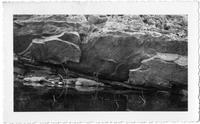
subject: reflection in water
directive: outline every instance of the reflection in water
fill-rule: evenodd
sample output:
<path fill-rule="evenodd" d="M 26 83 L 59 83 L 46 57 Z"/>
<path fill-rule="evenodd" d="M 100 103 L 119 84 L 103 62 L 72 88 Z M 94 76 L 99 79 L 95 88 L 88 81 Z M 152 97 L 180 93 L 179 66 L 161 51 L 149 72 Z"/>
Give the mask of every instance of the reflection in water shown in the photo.
<path fill-rule="evenodd" d="M 91 92 L 84 92 L 89 90 L 79 87 L 76 89 L 72 88 L 38 87 L 37 88 L 30 86 L 26 86 L 22 84 L 14 87 L 14 111 L 72 111 L 187 111 L 187 99 L 182 96 L 176 95 L 171 95 L 168 93 L 141 93 L 143 92 L 135 93 L 113 93 L 111 89 L 91 90 Z"/>

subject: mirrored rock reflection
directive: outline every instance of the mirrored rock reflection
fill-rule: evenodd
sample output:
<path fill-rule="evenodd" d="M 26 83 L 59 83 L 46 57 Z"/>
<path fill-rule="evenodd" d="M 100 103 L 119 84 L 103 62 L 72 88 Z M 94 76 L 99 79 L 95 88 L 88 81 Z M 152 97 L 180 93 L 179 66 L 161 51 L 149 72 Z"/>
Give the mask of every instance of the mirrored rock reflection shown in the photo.
<path fill-rule="evenodd" d="M 34 87 L 35 86 L 26 85 L 18 83 L 14 84 L 19 84 L 14 87 L 14 112 L 25 111 L 187 111 L 187 98 L 184 96 L 172 94 L 165 92 L 144 93 L 141 91 L 127 93 L 122 91 L 117 92 L 113 92 L 114 90 L 108 88 L 96 87 L 97 88 L 91 87 L 92 88 L 87 87 L 87 88 L 79 86 L 62 88 L 64 87 L 42 87 L 38 86 Z"/>

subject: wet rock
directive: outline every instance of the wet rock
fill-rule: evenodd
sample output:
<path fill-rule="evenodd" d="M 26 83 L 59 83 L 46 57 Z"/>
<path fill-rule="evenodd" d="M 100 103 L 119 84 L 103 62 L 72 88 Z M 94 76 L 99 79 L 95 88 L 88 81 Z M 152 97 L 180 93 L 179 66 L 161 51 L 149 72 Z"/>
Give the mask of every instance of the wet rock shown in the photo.
<path fill-rule="evenodd" d="M 44 85 L 39 83 L 31 82 L 27 83 L 26 81 L 25 83 L 22 84 L 26 86 L 39 87 L 44 87 Z"/>
<path fill-rule="evenodd" d="M 87 87 L 96 86 L 104 86 L 104 84 L 99 82 L 97 82 L 93 80 L 82 78 L 77 78 L 76 82 L 75 83 L 76 86 L 89 86 Z"/>
<path fill-rule="evenodd" d="M 24 81 L 30 82 L 34 82 L 45 81 L 47 80 L 43 77 L 26 77 L 25 76 Z"/>
<path fill-rule="evenodd" d="M 142 61 L 142 65 L 139 68 L 135 69 L 131 69 L 129 73 L 129 83 L 136 85 L 148 86 L 161 88 L 170 88 L 173 84 L 180 85 L 187 85 L 187 71 L 188 73 L 187 66 L 187 61 L 181 58 L 185 58 L 187 57 L 170 54 L 159 53 L 158 55 L 148 59 Z M 178 64 L 177 62 L 178 60 Z"/>
<path fill-rule="evenodd" d="M 89 92 L 100 91 L 104 89 L 103 87 L 88 87 L 77 85 L 76 84 L 75 88 L 77 91 L 84 92 Z"/>
<path fill-rule="evenodd" d="M 70 42 L 59 39 L 55 37 L 48 37 L 50 38 L 38 39 L 34 39 L 27 49 L 25 50 L 21 53 L 18 53 L 21 55 L 33 58 L 35 60 L 56 64 L 59 64 L 67 62 L 67 61 L 78 62 L 80 61 L 81 51 L 79 47 L 79 46 Z"/>

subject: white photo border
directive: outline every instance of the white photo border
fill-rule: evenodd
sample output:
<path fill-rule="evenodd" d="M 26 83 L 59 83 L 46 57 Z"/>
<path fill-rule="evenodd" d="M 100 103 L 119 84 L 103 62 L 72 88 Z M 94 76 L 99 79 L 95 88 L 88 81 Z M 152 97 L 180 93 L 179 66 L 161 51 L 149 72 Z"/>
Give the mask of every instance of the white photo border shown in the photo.
<path fill-rule="evenodd" d="M 132 2 L 128 1 L 124 2 L 120 1 L 116 2 L 99 2 L 90 1 L 80 2 L 76 2 L 4 2 L 3 5 L 4 10 L 3 21 L 3 27 L 4 59 L 4 83 L 3 81 L 4 93 L 3 99 L 4 105 L 4 122 L 109 122 L 113 121 L 118 122 L 145 122 L 160 121 L 164 122 L 169 121 L 197 121 L 199 118 L 199 101 L 198 97 L 199 93 L 198 56 L 198 2 Z M 76 112 L 14 112 L 13 97 L 14 94 L 13 89 L 14 88 L 13 84 L 13 17 L 14 14 L 130 14 L 134 15 L 143 14 L 174 14 L 178 15 L 187 14 L 188 16 L 188 111 L 183 112 L 175 111 L 162 111 L 146 112 L 145 111 L 119 112 Z"/>

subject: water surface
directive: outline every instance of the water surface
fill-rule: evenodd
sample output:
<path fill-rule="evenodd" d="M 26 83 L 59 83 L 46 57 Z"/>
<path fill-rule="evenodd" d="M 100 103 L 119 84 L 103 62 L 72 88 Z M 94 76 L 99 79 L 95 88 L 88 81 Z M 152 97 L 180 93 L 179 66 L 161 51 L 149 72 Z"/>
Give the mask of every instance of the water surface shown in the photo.
<path fill-rule="evenodd" d="M 37 111 L 94 111 L 187 111 L 187 98 L 183 96 L 179 95 L 171 94 L 168 92 L 161 92 L 145 93 L 141 91 L 136 91 L 128 92 L 121 90 L 115 90 L 107 88 L 101 89 L 88 88 L 80 87 L 73 88 L 51 87 L 38 87 L 28 86 L 22 84 L 18 85 L 15 85 L 14 90 L 14 112 Z"/>

